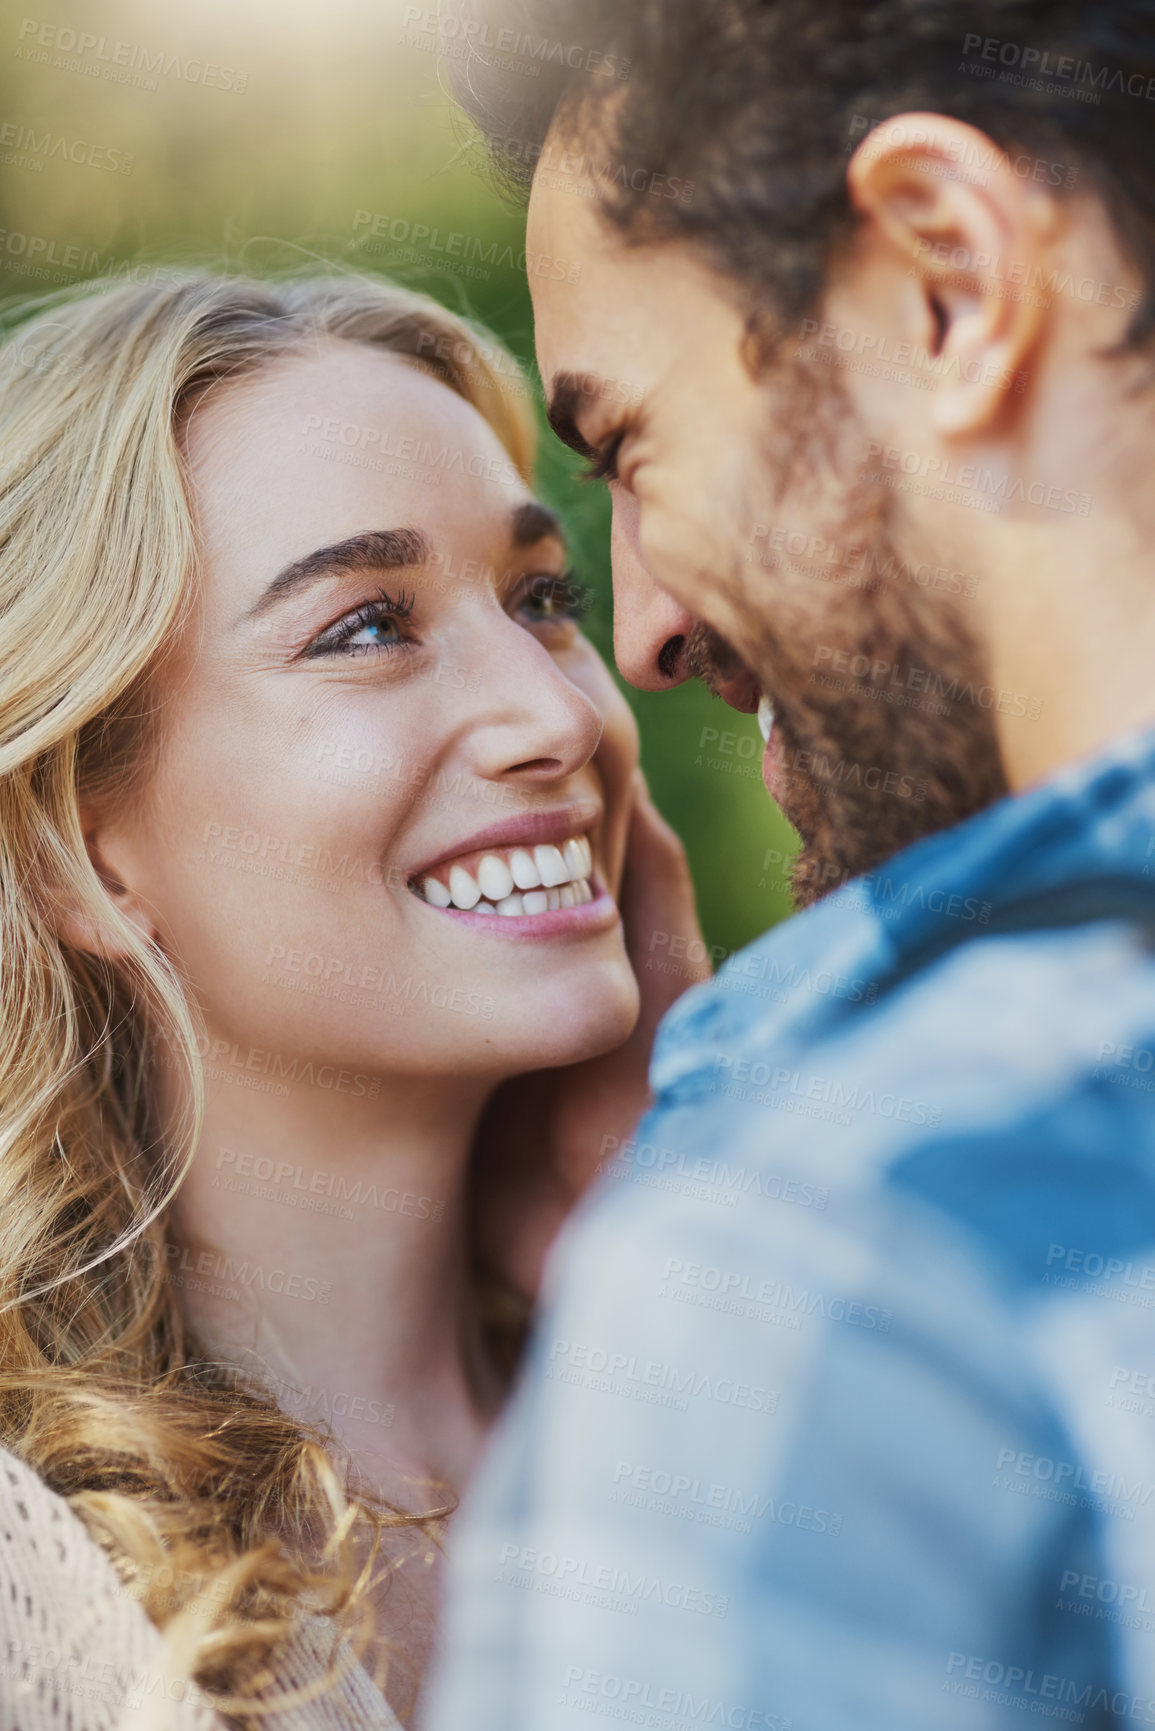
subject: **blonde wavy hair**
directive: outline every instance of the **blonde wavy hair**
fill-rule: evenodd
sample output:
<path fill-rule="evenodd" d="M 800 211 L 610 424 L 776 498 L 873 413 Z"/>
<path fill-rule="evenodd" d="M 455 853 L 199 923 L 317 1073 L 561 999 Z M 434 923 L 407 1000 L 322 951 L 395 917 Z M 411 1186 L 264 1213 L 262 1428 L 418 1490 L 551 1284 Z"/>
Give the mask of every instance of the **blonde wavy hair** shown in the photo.
<path fill-rule="evenodd" d="M 0 353 L 0 1439 L 84 1518 L 167 1641 L 170 1661 L 240 1718 L 259 1718 L 280 1647 L 305 1615 L 326 1614 L 359 1645 L 371 1629 L 370 1591 L 380 1577 L 386 1529 L 438 1520 L 384 1509 L 345 1487 L 323 1437 L 203 1357 L 185 1325 L 166 1268 L 165 1212 L 196 1149 L 202 1097 L 196 1010 L 175 968 L 122 918 L 85 849 L 82 804 L 129 796 L 148 770 L 160 718 L 152 686 L 194 595 L 197 541 L 180 439 L 183 420 L 205 392 L 330 337 L 405 356 L 478 408 L 528 479 L 536 425 L 514 362 L 490 337 L 425 297 L 380 280 L 342 274 L 269 282 L 199 273 L 142 285 L 92 285 L 19 308 Z M 117 938 L 115 964 L 61 940 L 60 909 Z M 178 1074 L 185 1103 L 176 1125 L 155 1122 L 152 1079 L 160 1062 Z"/>

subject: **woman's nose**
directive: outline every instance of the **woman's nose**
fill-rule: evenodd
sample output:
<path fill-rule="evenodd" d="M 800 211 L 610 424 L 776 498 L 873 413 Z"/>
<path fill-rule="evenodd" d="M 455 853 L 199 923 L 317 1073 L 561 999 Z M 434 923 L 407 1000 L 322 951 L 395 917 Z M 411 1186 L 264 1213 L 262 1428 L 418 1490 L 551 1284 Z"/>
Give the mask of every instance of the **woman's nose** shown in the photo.
<path fill-rule="evenodd" d="M 567 677 L 547 647 L 530 631 L 507 620 L 498 629 L 498 636 L 480 669 L 480 684 L 473 695 L 472 718 L 463 736 L 472 769 L 480 778 L 530 784 L 562 780 L 582 770 L 596 752 L 605 722 L 597 706 Z"/>

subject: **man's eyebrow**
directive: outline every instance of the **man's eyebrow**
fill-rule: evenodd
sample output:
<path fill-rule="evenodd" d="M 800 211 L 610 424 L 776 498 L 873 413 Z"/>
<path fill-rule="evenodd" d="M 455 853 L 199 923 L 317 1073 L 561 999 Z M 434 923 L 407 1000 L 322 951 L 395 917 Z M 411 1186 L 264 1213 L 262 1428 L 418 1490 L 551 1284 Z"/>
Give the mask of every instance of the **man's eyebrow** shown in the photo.
<path fill-rule="evenodd" d="M 286 599 L 318 581 L 342 574 L 420 566 L 428 562 L 429 550 L 424 536 L 413 528 L 362 532 L 332 545 L 317 549 L 284 567 L 270 582 L 256 602 L 242 617 L 241 623 L 256 619 Z"/>
<path fill-rule="evenodd" d="M 521 549 L 532 546 L 542 539 L 553 538 L 565 546 L 566 536 L 560 519 L 554 511 L 535 500 L 524 503 L 515 508 L 512 517 L 512 540 L 514 547 Z"/>
<path fill-rule="evenodd" d="M 554 378 L 546 411 L 547 420 L 552 430 L 562 442 L 586 460 L 596 460 L 598 453 L 582 436 L 577 425 L 577 408 L 583 400 L 588 403 L 600 397 L 606 391 L 603 382 L 588 374 L 562 373 Z"/>

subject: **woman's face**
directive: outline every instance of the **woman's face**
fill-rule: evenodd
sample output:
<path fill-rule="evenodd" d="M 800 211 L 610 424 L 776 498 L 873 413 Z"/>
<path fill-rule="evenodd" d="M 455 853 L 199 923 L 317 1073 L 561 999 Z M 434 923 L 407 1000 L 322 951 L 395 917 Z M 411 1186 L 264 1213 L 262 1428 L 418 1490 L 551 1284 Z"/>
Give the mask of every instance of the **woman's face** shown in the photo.
<path fill-rule="evenodd" d="M 604 665 L 566 612 L 573 594 L 555 521 L 528 493 L 497 437 L 474 408 L 413 366 L 382 351 L 334 340 L 205 397 L 189 421 L 185 440 L 202 556 L 195 611 L 165 672 L 158 766 L 144 797 L 119 825 L 117 869 L 192 982 L 217 1054 L 267 1075 L 311 1061 L 345 1075 L 489 1077 L 574 1061 L 620 1044 L 636 1019 L 637 995 L 617 910 L 637 731 Z"/>

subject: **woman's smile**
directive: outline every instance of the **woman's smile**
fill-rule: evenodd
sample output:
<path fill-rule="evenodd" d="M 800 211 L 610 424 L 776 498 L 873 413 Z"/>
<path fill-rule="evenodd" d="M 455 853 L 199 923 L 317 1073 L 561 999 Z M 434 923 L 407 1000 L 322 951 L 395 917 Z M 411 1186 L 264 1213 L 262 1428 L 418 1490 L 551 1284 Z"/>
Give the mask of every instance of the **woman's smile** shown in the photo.
<path fill-rule="evenodd" d="M 487 830 L 424 864 L 409 880 L 410 891 L 430 909 L 450 916 L 470 929 L 497 936 L 523 939 L 586 934 L 612 927 L 618 918 L 616 904 L 595 867 L 594 842 L 603 812 L 591 802 L 562 809 L 524 814 Z"/>

